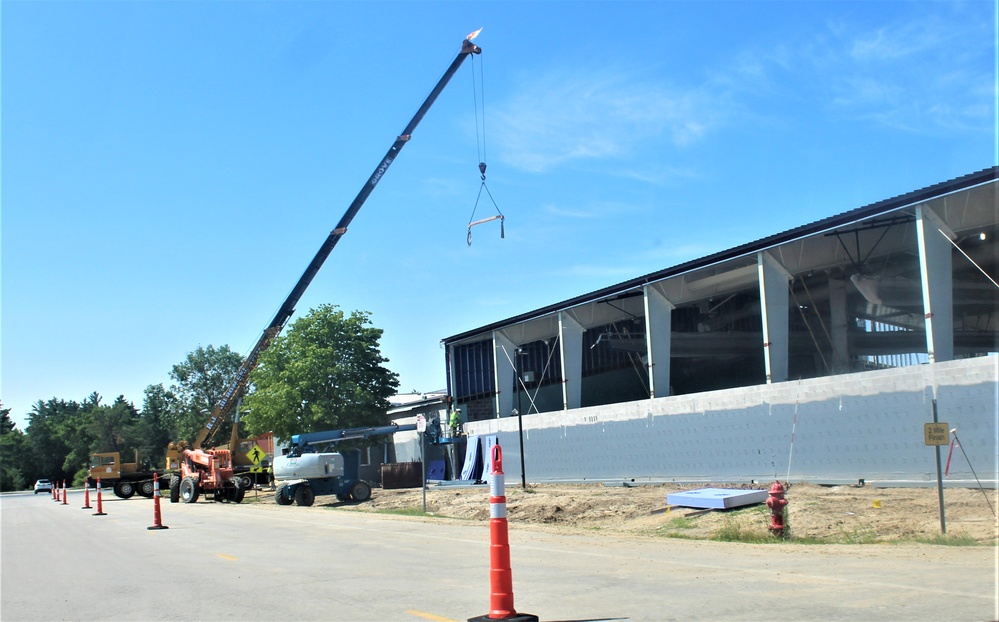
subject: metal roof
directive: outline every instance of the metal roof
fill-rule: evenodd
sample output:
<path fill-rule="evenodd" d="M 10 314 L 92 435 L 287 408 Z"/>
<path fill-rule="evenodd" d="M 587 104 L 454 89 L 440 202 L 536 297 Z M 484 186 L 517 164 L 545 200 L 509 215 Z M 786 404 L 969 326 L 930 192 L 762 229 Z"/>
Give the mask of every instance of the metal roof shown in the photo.
<path fill-rule="evenodd" d="M 583 304 L 618 295 L 654 282 L 729 260 L 748 255 L 789 242 L 827 231 L 831 229 L 971 188 L 999 179 L 999 165 L 990 168 L 874 203 L 772 235 L 758 240 L 613 285 L 509 318 L 442 339 L 443 343 L 456 342 Z"/>

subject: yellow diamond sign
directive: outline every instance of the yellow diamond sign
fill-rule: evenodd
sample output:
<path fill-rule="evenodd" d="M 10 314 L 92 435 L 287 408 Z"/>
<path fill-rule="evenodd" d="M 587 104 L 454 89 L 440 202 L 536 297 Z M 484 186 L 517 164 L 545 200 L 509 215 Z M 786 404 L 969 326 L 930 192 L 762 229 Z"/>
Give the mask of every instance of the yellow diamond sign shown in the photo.
<path fill-rule="evenodd" d="M 259 465 L 264 458 L 266 458 L 266 454 L 258 445 L 254 445 L 251 451 L 249 451 L 247 455 L 253 463 L 255 465 Z"/>

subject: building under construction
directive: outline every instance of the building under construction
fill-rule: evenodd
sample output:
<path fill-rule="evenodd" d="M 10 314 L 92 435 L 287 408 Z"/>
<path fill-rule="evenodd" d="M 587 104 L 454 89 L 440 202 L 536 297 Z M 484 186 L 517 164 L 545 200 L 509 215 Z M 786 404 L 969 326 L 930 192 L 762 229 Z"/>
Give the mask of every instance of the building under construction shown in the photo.
<path fill-rule="evenodd" d="M 502 443 L 511 480 L 517 475 L 522 454 L 527 481 L 632 479 L 694 481 L 789 479 L 824 482 L 935 482 L 934 449 L 925 445 L 924 424 L 936 420 L 956 430 L 962 449 L 949 464 L 949 481 L 996 484 L 999 339 L 999 166 L 840 214 L 444 339 L 449 393 L 461 411 L 467 438 L 496 437 Z"/>

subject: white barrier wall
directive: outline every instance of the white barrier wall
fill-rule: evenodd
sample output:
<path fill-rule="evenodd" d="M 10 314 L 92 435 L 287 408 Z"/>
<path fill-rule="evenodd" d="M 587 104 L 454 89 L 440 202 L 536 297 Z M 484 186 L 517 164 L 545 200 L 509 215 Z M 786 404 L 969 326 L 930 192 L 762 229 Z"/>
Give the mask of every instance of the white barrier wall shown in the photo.
<path fill-rule="evenodd" d="M 947 483 L 977 486 L 971 466 L 985 486 L 997 486 L 997 422 L 999 418 L 999 357 L 983 357 L 936 364 L 860 373 L 523 416 L 523 438 L 527 480 L 532 482 L 576 480 L 653 480 L 699 482 L 765 482 L 776 478 L 823 483 L 881 482 L 917 485 L 936 481 L 935 451 L 924 443 L 923 423 L 932 422 L 932 398 L 935 385 L 939 420 L 956 429 L 968 458 L 958 449 L 954 449 Z M 497 434 L 503 447 L 507 475 L 512 482 L 520 477 L 520 448 L 516 417 L 466 423 L 467 435 Z M 946 461 L 950 447 L 942 446 L 942 459 Z"/>

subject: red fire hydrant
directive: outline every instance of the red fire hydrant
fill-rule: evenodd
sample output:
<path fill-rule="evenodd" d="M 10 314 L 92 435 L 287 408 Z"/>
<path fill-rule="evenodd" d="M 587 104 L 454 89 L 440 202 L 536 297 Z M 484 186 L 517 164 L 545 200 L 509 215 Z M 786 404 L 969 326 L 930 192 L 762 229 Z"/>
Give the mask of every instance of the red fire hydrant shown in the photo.
<path fill-rule="evenodd" d="M 769 529 L 772 534 L 776 536 L 783 536 L 785 528 L 784 523 L 784 509 L 788 503 L 788 500 L 784 498 L 785 493 L 785 489 L 779 481 L 775 481 L 769 490 L 769 497 L 766 502 L 767 507 L 771 510 L 771 523 Z"/>

